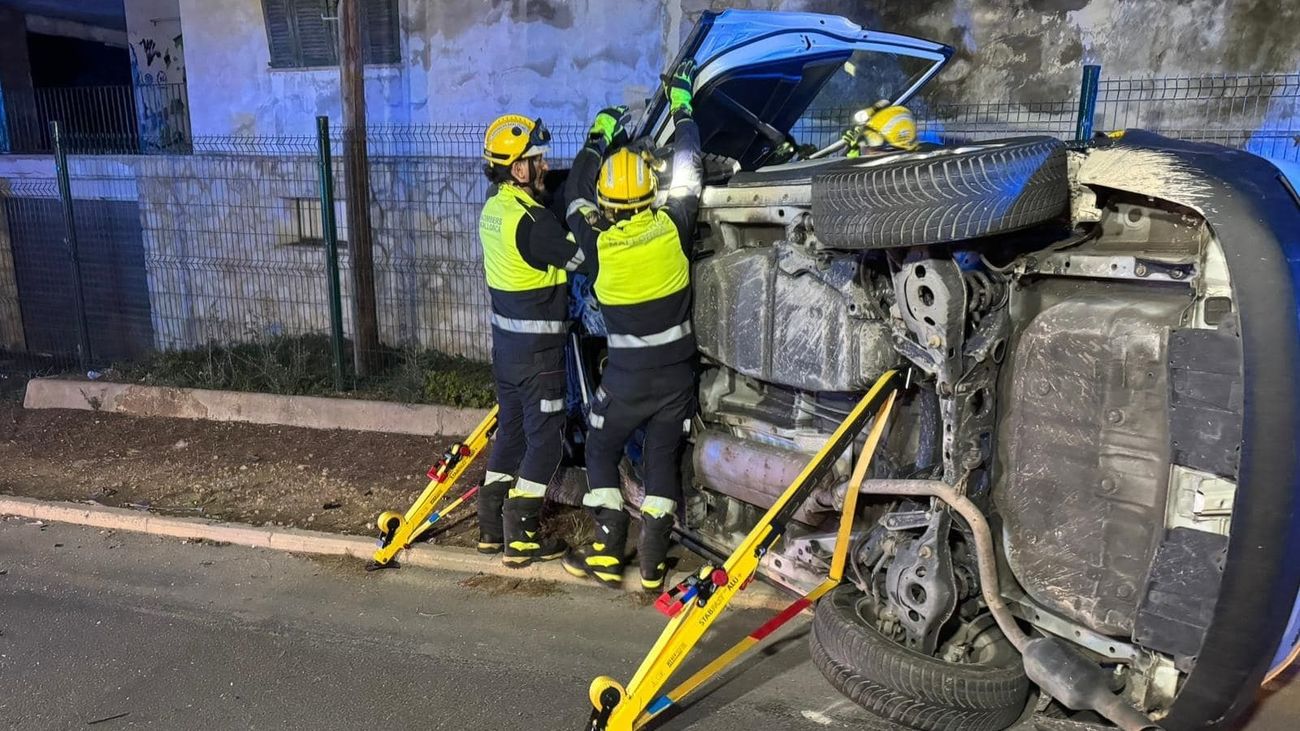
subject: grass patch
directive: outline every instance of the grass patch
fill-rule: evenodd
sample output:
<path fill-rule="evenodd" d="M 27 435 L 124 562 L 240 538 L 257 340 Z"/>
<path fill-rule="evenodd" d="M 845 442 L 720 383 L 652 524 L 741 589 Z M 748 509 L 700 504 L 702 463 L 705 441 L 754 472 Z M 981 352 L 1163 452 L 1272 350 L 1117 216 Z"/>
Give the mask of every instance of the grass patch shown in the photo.
<path fill-rule="evenodd" d="M 495 402 L 491 365 L 434 351 L 386 348 L 380 359 L 381 366 L 377 374 L 359 380 L 351 375 L 352 353 L 350 343 L 345 346 L 345 390 L 335 389 L 330 338 L 320 335 L 270 337 L 262 340 L 229 345 L 214 343 L 194 349 L 158 352 L 141 361 L 116 364 L 108 375 L 112 380 L 150 385 L 295 395 L 332 396 L 486 408 Z"/>

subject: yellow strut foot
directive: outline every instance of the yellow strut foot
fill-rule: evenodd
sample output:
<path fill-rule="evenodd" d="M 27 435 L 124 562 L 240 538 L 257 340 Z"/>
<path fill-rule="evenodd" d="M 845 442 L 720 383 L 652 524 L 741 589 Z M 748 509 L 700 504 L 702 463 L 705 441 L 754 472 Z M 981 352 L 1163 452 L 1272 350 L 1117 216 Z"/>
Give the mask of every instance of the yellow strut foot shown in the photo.
<path fill-rule="evenodd" d="M 397 566 L 395 560 L 398 553 L 417 540 L 438 521 L 465 502 L 478 488 L 473 488 L 459 498 L 450 501 L 440 511 L 435 509 L 473 462 L 484 453 L 497 427 L 498 408 L 494 406 L 487 415 L 464 441 L 454 444 L 428 472 L 429 482 L 415 502 L 404 514 L 396 511 L 384 511 L 376 520 L 380 536 L 379 545 L 368 568 L 373 569 Z"/>
<path fill-rule="evenodd" d="M 626 692 L 622 685 L 612 678 L 605 676 L 599 676 L 593 680 L 589 688 L 589 699 L 593 706 L 593 710 L 587 727 L 588 731 L 631 731 L 632 726 L 615 722 L 611 724 L 611 715 L 626 697 Z"/>

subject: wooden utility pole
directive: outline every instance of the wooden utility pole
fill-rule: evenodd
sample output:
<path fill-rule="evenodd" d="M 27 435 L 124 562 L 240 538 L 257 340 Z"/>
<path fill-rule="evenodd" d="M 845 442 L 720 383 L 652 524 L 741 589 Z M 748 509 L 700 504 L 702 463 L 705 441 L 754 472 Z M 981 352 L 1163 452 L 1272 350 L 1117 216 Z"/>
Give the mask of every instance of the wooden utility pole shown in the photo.
<path fill-rule="evenodd" d="M 380 356 L 377 320 L 373 258 L 373 244 L 370 214 L 368 162 L 366 125 L 363 40 L 360 3 L 364 0 L 338 0 L 340 77 L 342 94 L 345 193 L 352 292 L 352 312 L 355 372 L 358 377 L 370 375 L 377 371 Z"/>

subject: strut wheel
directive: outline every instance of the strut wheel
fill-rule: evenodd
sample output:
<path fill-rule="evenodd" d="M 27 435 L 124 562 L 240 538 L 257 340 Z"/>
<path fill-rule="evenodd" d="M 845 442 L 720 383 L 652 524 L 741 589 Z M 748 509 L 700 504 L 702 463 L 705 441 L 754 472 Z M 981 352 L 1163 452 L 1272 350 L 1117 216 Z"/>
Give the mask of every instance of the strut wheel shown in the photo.
<path fill-rule="evenodd" d="M 613 690 L 618 694 L 617 697 L 620 702 L 626 696 L 626 692 L 622 685 L 612 678 L 607 676 L 599 676 L 593 680 L 589 688 L 589 699 L 595 709 L 602 709 L 604 705 L 606 691 Z"/>
<path fill-rule="evenodd" d="M 381 536 L 385 538 L 389 538 L 395 534 L 402 524 L 404 518 L 402 514 L 392 510 L 381 513 L 378 517 L 377 522 L 377 526 Z"/>

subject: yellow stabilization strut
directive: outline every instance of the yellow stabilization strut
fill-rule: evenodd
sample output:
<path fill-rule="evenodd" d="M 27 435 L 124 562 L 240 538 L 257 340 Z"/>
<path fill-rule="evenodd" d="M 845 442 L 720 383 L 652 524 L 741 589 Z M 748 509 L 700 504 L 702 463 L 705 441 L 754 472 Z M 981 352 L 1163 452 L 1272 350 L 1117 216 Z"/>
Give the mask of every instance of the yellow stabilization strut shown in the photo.
<path fill-rule="evenodd" d="M 899 376 L 895 370 L 881 376 L 792 483 L 720 568 L 706 567 L 660 598 L 656 605 L 672 618 L 625 689 L 611 677 L 597 677 L 592 683 L 588 694 L 593 707 L 586 731 L 634 731 L 707 680 L 817 598 L 836 586 L 842 576 L 857 489 L 879 440 L 893 402 Z M 783 534 L 787 523 L 843 451 L 848 448 L 878 408 L 879 413 L 846 495 L 830 578 L 671 692 L 655 697 L 728 604 L 754 577 L 764 556 Z"/>
<path fill-rule="evenodd" d="M 380 536 L 379 546 L 367 568 L 371 570 L 397 566 L 393 560 L 398 553 L 415 541 L 437 522 L 472 496 L 479 488 L 475 488 L 454 500 L 437 513 L 433 509 L 447 494 L 476 458 L 484 452 L 497 427 L 498 406 L 494 406 L 465 440 L 452 445 L 428 472 L 429 482 L 415 502 L 404 514 L 393 511 L 385 511 L 377 519 Z"/>

